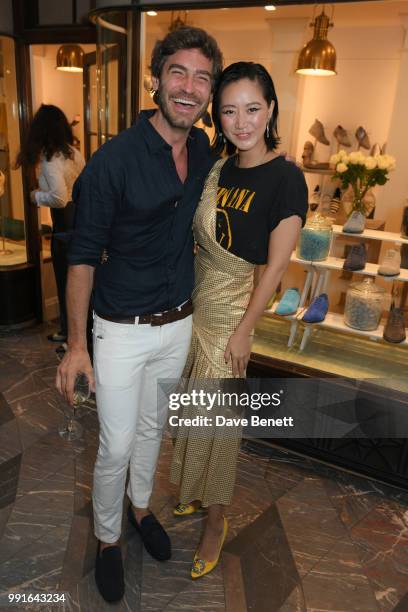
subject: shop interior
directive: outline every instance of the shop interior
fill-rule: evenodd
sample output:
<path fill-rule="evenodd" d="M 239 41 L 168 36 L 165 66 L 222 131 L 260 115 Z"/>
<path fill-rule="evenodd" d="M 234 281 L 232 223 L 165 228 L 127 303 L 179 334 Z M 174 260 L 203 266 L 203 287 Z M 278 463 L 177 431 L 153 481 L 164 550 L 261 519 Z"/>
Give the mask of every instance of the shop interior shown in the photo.
<path fill-rule="evenodd" d="M 308 27 L 323 7 L 299 6 L 282 6 L 269 11 L 262 7 L 252 8 L 162 12 L 156 15 L 144 15 L 145 39 L 142 68 L 142 108 L 154 107 L 149 91 L 148 59 L 155 40 L 167 31 L 171 24 L 178 20 L 208 29 L 221 44 L 226 64 L 245 59 L 265 64 L 274 80 L 280 105 L 279 126 L 281 149 L 303 166 L 308 187 L 310 208 L 316 206 L 334 222 L 329 258 L 310 267 L 295 253 L 283 280 L 281 290 L 258 326 L 253 351 L 258 354 L 319 371 L 342 376 L 376 379 L 380 384 L 406 390 L 405 374 L 408 363 L 407 340 L 392 345 L 383 340 L 383 333 L 391 304 L 402 307 L 406 313 L 408 271 L 402 267 L 399 276 L 387 277 L 378 275 L 378 266 L 389 248 L 408 250 L 408 242 L 400 233 L 403 210 L 408 203 L 403 163 L 408 151 L 408 132 L 403 110 L 408 102 L 407 40 L 404 28 L 407 24 L 408 2 L 368 2 L 331 5 L 325 9 L 333 24 L 327 36 L 337 52 L 336 75 L 323 77 L 296 74 L 299 51 L 312 35 L 314 30 Z M 312 142 L 314 161 L 327 166 L 331 156 L 343 148 L 348 153 L 361 149 L 368 156 L 373 150 L 386 152 L 396 158 L 396 170 L 390 173 L 388 184 L 371 189 L 371 210 L 363 238 L 342 233 L 347 211 L 347 197 L 331 206 L 341 181 L 332 179 L 333 169 L 305 168 L 301 162 L 306 141 Z M 381 317 L 373 330 L 350 328 L 344 321 L 347 292 L 351 283 L 361 282 L 367 275 L 374 281 L 381 298 Z M 285 290 L 293 287 L 305 294 L 306 303 L 323 291 L 328 293 L 329 312 L 323 322 L 310 326 L 302 323 L 303 309 L 298 309 L 292 316 L 282 317 L 275 315 L 276 307 Z M 367 250 L 367 266 L 358 274 L 342 270 L 344 258 L 351 246 L 363 240 Z M 360 147 L 355 134 L 361 125 L 368 137 L 369 150 Z M 334 134 L 338 125 L 346 130 L 349 146 L 340 145 Z M 312 134 L 317 119 L 323 127 L 324 136 L 318 140 Z M 211 139 L 213 129 L 203 124 Z"/>
<path fill-rule="evenodd" d="M 408 201 L 405 161 L 408 155 L 408 1 L 342 2 L 324 6 L 331 23 L 327 36 L 336 51 L 335 76 L 303 76 L 295 73 L 301 49 L 314 36 L 311 25 L 324 7 L 311 5 L 143 11 L 140 23 L 137 2 L 113 0 L 94 14 L 98 45 L 79 43 L 84 53 L 83 71 L 67 73 L 56 71 L 59 44 L 30 43 L 28 57 L 30 103 L 34 113 L 41 103 L 57 104 L 72 123 L 77 144 L 87 160 L 105 141 L 132 124 L 136 108 L 153 108 L 148 63 L 154 42 L 180 21 L 204 28 L 216 37 L 224 52 L 225 64 L 246 59 L 264 64 L 273 76 L 280 104 L 279 130 L 282 150 L 304 169 L 309 191 L 309 223 L 317 211 L 331 220 L 304 229 L 324 238 L 325 258 L 305 257 L 300 241 L 279 289 L 256 328 L 248 376 L 264 386 L 274 379 L 308 378 L 317 385 L 327 376 L 334 385 L 361 388 L 383 412 L 372 416 L 376 434 L 368 427 L 361 435 L 330 438 L 324 413 L 313 438 L 244 440 L 239 460 L 236 493 L 229 517 L 231 535 L 223 551 L 223 561 L 207 582 L 192 586 L 188 571 L 202 528 L 202 514 L 174 519 L 173 508 L 177 493 L 167 482 L 173 442 L 166 436 L 159 461 L 151 507 L 175 539 L 174 558 L 169 564 L 156 563 L 144 553 L 139 536 L 128 529 L 123 532 L 127 594 L 118 610 L 214 610 L 237 611 L 349 610 L 400 612 L 408 609 L 407 578 L 407 505 L 408 443 L 399 433 L 378 435 L 382 415 L 396 407 L 406 414 L 408 341 L 390 342 L 383 338 L 392 303 L 407 315 L 408 264 L 402 260 L 398 275 L 381 276 L 378 269 L 388 249 L 403 253 L 408 241 L 402 234 L 402 222 Z M 58 355 L 46 336 L 56 328 L 58 304 L 49 248 L 50 219 L 44 209 L 35 221 L 35 233 L 26 212 L 33 209 L 21 170 L 12 169 L 20 144 L 22 91 L 16 39 L 0 34 L 0 168 L 5 175 L 4 192 L 0 197 L 0 491 L 0 581 L 6 593 L 64 592 L 68 606 L 80 610 L 105 610 L 94 581 L 96 545 L 91 517 L 93 470 L 98 448 L 98 419 L 93 395 L 73 412 L 54 388 Z M 372 187 L 363 234 L 344 234 L 343 229 L 351 202 L 327 165 L 339 148 L 339 125 L 351 144 L 340 146 L 348 153 L 359 150 L 365 155 L 385 152 L 397 160 L 386 184 Z M 372 326 L 346 324 L 347 302 L 357 297 L 376 321 Z M 323 321 L 308 324 L 301 320 L 313 297 L 328 294 L 329 309 Z M 354 271 L 342 269 L 347 254 L 364 241 L 367 252 L 365 267 Z M 292 315 L 276 315 L 276 309 L 289 288 L 297 288 L 300 299 Z M 26 297 L 34 295 L 38 278 L 41 285 L 42 318 Z M 49 25 L 63 13 L 59 3 L 43 0 L 39 4 L 50 8 Z M 57 433 L 68 424 L 83 430 L 69 442 Z M 375 283 L 375 292 L 350 287 L 369 278 Z M 212 136 L 210 116 L 199 124 Z M 92 10 L 97 2 L 76 1 Z M 340 414 L 349 414 L 340 401 Z"/>
<path fill-rule="evenodd" d="M 279 129 L 282 150 L 303 167 L 309 190 L 310 212 L 316 207 L 333 221 L 329 258 L 312 265 L 294 253 L 278 294 L 258 326 L 253 350 L 281 360 L 340 375 L 350 374 L 392 381 L 385 383 L 404 388 L 403 374 L 408 362 L 407 339 L 394 344 L 384 341 L 383 334 L 391 304 L 406 310 L 408 272 L 403 266 L 397 276 L 385 277 L 378 274 L 378 266 L 390 248 L 400 251 L 406 267 L 407 239 L 400 234 L 403 211 L 408 202 L 403 165 L 408 146 L 408 137 L 405 110 L 408 103 L 407 27 L 408 1 L 337 3 L 324 7 L 330 22 L 327 36 L 336 53 L 335 75 L 324 77 L 296 74 L 300 50 L 313 36 L 313 24 L 323 8 L 304 5 L 143 12 L 141 18 L 139 108 L 153 108 L 148 63 L 153 44 L 171 28 L 183 23 L 206 28 L 220 42 L 226 64 L 242 59 L 263 63 L 273 76 L 280 104 Z M 133 107 L 138 104 L 131 95 L 134 57 L 132 11 L 111 9 L 98 16 L 100 66 L 97 74 L 95 45 L 82 45 L 85 59 L 83 72 L 72 73 L 56 71 L 56 56 L 60 45 L 30 45 L 32 105 L 34 113 L 41 103 L 52 103 L 62 107 L 73 127 L 78 146 L 87 159 L 106 140 L 131 124 Z M 12 170 L 19 143 L 13 40 L 3 36 L 1 42 L 2 150 L 6 184 L 2 202 L 2 269 L 27 260 L 22 199 L 21 171 Z M 330 159 L 341 147 L 348 153 L 361 149 L 365 155 L 385 151 L 396 159 L 396 168 L 389 175 L 389 181 L 370 190 L 370 211 L 363 236 L 345 235 L 342 230 L 349 204 L 338 179 L 332 180 L 333 169 L 327 168 Z M 351 284 L 369 276 L 381 296 L 381 315 L 376 327 L 368 330 L 352 328 L 343 322 L 347 293 Z M 58 315 L 55 287 L 49 257 L 50 212 L 43 208 L 38 219 L 42 236 L 42 273 L 43 317 L 49 321 Z M 304 309 L 319 292 L 328 293 L 329 313 L 323 322 L 307 327 L 302 320 Z M 342 269 L 342 263 L 351 247 L 363 241 L 365 245 L 367 265 L 361 272 L 351 273 Z M 281 318 L 274 314 L 285 289 L 298 288 L 302 298 L 300 306 L 293 315 Z M 340 145 L 335 133 L 339 126 L 345 131 L 349 146 Z M 305 143 L 312 147 L 312 166 L 305 167 Z M 361 147 L 356 135 L 358 128 L 366 135 L 369 148 Z M 211 120 L 209 115 L 199 124 L 212 136 Z M 362 354 L 371 356 L 370 365 L 360 359 Z"/>

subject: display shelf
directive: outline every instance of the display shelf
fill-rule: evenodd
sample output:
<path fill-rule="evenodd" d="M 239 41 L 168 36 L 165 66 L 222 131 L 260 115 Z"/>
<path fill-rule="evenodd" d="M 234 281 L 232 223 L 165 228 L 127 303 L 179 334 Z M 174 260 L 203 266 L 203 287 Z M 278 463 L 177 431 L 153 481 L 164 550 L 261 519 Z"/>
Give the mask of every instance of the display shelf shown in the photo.
<path fill-rule="evenodd" d="M 264 311 L 264 315 L 276 317 L 283 320 L 294 321 L 292 320 L 297 320 L 299 315 L 304 313 L 303 312 L 305 311 L 305 307 L 299 307 L 296 312 L 290 315 L 284 315 L 276 314 L 276 308 L 278 307 L 279 301 L 278 301 L 273 304 L 271 308 L 267 309 Z"/>
<path fill-rule="evenodd" d="M 301 165 L 301 170 L 305 173 L 315 174 L 326 175 L 333 175 L 334 171 L 333 169 L 329 168 L 312 168 L 305 166 Z"/>
<path fill-rule="evenodd" d="M 291 263 L 300 264 L 304 266 L 305 267 L 310 268 L 313 266 L 313 262 L 308 260 L 303 260 L 305 259 L 298 258 L 295 251 L 293 251 L 291 255 L 290 260 Z"/>
<path fill-rule="evenodd" d="M 369 229 L 364 229 L 363 233 L 358 234 L 352 233 L 343 232 L 343 226 L 334 224 L 332 227 L 334 236 L 340 236 L 351 238 L 363 238 L 382 241 L 383 242 L 390 242 L 395 243 L 408 244 L 408 239 L 401 237 L 399 233 L 395 232 L 391 232 Z"/>
<path fill-rule="evenodd" d="M 27 263 L 27 253 L 25 245 L 18 244 L 9 240 L 5 240 L 5 248 L 12 252 L 9 254 L 0 256 L 0 267 L 6 267 L 15 266 L 21 264 Z M 2 248 L 2 241 L 0 241 L 0 248 Z"/>
<path fill-rule="evenodd" d="M 308 281 L 305 285 L 302 292 L 303 300 L 300 306 L 305 306 L 306 294 L 313 284 L 313 280 L 316 275 L 317 279 L 312 292 L 311 301 L 321 293 L 327 291 L 330 273 L 332 270 L 344 271 L 343 267 L 345 259 L 329 255 L 324 261 L 310 261 L 299 258 L 294 250 L 290 259 L 291 263 L 303 266 L 308 272 L 307 277 Z M 292 316 L 292 321 L 288 346 L 290 347 L 294 340 L 299 322 L 305 327 L 299 349 L 303 351 L 315 325 L 345 333 L 364 336 L 373 340 L 382 340 L 383 326 L 379 327 L 375 332 L 365 332 L 353 329 L 345 325 L 342 315 L 338 315 L 334 313 L 328 313 L 324 322 L 313 324 L 308 324 L 301 321 L 304 309 Z M 398 233 L 367 229 L 361 234 L 355 234 L 343 233 L 341 225 L 333 225 L 333 239 L 331 249 L 337 236 L 342 236 L 374 240 L 395 243 L 408 243 L 408 239 L 402 238 Z M 408 269 L 401 268 L 399 275 L 393 276 L 386 276 L 378 274 L 379 264 L 367 262 L 364 269 L 350 272 L 365 276 L 378 277 L 390 282 L 395 281 L 408 282 Z M 407 347 L 408 342 L 406 341 L 400 344 Z"/>
<path fill-rule="evenodd" d="M 378 273 L 379 264 L 367 262 L 364 269 L 352 271 L 352 273 L 370 276 L 377 276 L 382 279 L 390 281 L 394 281 L 396 280 L 404 282 L 408 282 L 408 269 L 402 268 L 400 271 L 399 275 L 390 276 L 386 276 Z M 325 261 L 311 263 L 315 268 L 325 270 L 339 270 L 343 271 L 344 259 L 331 256 L 328 256 Z"/>
<path fill-rule="evenodd" d="M 348 326 L 345 324 L 343 315 L 338 313 L 328 312 L 323 322 L 310 324 L 302 322 L 300 318 L 299 321 L 311 332 L 313 328 L 321 327 L 336 331 L 340 331 L 343 333 L 352 334 L 362 336 L 370 339 L 376 341 L 382 340 L 388 344 L 393 344 L 388 342 L 383 339 L 384 326 L 381 322 L 376 330 L 368 331 L 359 330 Z M 406 340 L 400 343 L 396 343 L 395 345 L 401 346 L 408 345 L 408 338 Z"/>

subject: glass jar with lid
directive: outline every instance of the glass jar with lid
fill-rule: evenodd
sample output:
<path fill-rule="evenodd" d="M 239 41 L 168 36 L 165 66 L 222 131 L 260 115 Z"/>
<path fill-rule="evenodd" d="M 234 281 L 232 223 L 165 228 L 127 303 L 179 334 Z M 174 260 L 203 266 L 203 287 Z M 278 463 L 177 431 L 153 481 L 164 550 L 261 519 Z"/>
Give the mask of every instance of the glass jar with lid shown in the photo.
<path fill-rule="evenodd" d="M 319 213 L 315 213 L 307 220 L 305 225 L 301 231 L 296 250 L 297 257 L 309 261 L 322 261 L 327 258 L 330 248 L 332 236 L 332 221 Z"/>
<path fill-rule="evenodd" d="M 361 282 L 352 283 L 347 291 L 346 298 L 344 318 L 345 324 L 352 328 L 364 331 L 371 331 L 377 329 L 380 322 L 384 301 L 385 289 L 375 284 L 371 278 L 366 278 Z"/>

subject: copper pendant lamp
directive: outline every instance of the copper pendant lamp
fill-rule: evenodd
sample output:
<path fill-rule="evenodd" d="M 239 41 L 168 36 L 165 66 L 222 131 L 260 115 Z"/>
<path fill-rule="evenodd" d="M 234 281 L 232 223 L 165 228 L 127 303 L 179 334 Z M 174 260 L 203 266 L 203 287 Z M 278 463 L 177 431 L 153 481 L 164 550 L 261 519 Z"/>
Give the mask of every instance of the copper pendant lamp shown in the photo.
<path fill-rule="evenodd" d="M 300 52 L 297 66 L 296 73 L 304 75 L 321 76 L 329 76 L 336 75 L 336 51 L 331 42 L 327 40 L 328 29 L 334 25 L 325 13 L 323 7 L 322 13 L 315 18 L 314 23 L 309 24 L 314 27 L 313 39 L 306 44 Z"/>
<path fill-rule="evenodd" d="M 61 71 L 70 72 L 83 72 L 83 64 L 84 52 L 82 48 L 78 45 L 74 45 L 64 44 L 58 49 L 57 56 L 57 64 L 56 69 Z"/>

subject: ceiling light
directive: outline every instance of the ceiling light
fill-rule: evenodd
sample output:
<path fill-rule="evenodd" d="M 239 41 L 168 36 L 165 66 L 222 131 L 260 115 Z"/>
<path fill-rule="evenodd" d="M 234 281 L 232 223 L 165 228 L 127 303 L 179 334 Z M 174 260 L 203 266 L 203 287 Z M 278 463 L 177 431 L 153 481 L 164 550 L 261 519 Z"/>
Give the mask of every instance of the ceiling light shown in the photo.
<path fill-rule="evenodd" d="M 83 64 L 84 52 L 82 48 L 78 45 L 71 45 L 67 44 L 62 46 L 58 49 L 56 58 L 57 64 L 56 69 L 61 71 L 70 72 L 83 72 Z"/>
<path fill-rule="evenodd" d="M 321 14 L 315 18 L 314 22 L 309 25 L 314 27 L 313 39 L 308 42 L 300 52 L 297 65 L 296 73 L 304 75 L 321 76 L 327 76 L 336 75 L 336 51 L 331 42 L 327 40 L 328 29 L 333 26 L 323 9 Z"/>
<path fill-rule="evenodd" d="M 147 15 L 150 16 L 156 16 L 159 14 L 156 11 L 152 10 L 148 11 L 147 10 Z"/>
<path fill-rule="evenodd" d="M 270 11 L 275 11 L 276 9 L 277 8 L 273 5 L 267 5 L 263 8 L 265 8 L 265 10 Z"/>

